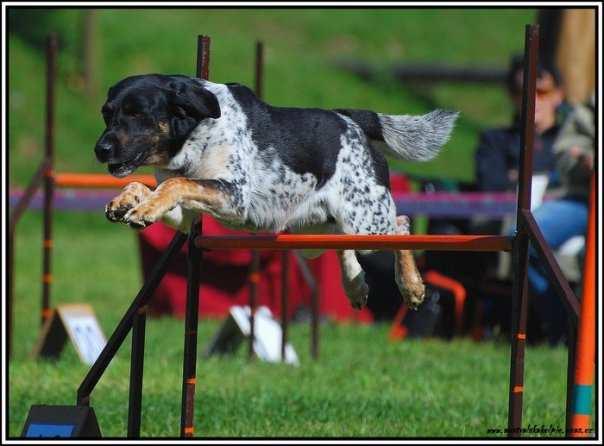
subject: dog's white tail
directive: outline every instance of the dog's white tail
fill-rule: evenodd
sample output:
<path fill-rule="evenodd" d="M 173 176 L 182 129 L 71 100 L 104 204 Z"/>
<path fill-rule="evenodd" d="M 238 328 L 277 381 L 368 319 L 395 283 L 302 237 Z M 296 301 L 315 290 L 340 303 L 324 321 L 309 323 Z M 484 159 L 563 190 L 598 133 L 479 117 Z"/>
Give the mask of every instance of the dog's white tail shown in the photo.
<path fill-rule="evenodd" d="M 440 110 L 435 110 L 422 116 L 377 114 L 381 126 L 383 140 L 388 148 L 387 152 L 399 158 L 412 161 L 427 161 L 433 159 L 439 152 L 442 147 L 448 140 L 459 112 Z"/>
<path fill-rule="evenodd" d="M 365 110 L 337 109 L 336 112 L 347 116 L 360 126 L 369 139 L 375 142 L 381 142 L 385 144 L 375 144 L 379 149 L 398 158 L 413 161 L 427 161 L 433 159 L 448 140 L 459 113 L 454 111 L 436 110 L 421 116 L 401 115 L 388 115 Z"/>

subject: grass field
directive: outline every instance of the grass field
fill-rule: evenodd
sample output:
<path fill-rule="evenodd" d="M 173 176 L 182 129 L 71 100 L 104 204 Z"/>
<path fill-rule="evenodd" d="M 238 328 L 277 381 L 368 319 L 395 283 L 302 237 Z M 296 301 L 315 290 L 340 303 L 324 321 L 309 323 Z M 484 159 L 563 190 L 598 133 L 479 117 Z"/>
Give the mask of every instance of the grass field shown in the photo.
<path fill-rule="evenodd" d="M 293 325 L 291 339 L 301 358 L 301 367 L 246 362 L 243 348 L 237 357 L 199 361 L 196 407 L 197 435 L 202 436 L 418 436 L 486 436 L 486 428 L 502 428 L 506 425 L 509 360 L 509 348 L 506 344 L 432 340 L 392 344 L 387 341 L 388 326 L 339 325 L 326 323 L 321 328 L 321 358 L 314 364 L 308 354 L 309 330 L 307 325 Z M 53 296 L 56 303 L 91 302 L 106 334 L 110 334 L 140 286 L 135 236 L 128 228 L 103 223 L 101 215 L 57 212 L 56 219 Z M 25 217 L 18 236 L 15 334 L 15 353 L 9 369 L 9 410 L 11 435 L 19 435 L 29 406 L 33 404 L 74 404 L 76 389 L 88 369 L 79 362 L 72 347 L 68 347 L 58 364 L 32 360 L 29 355 L 37 336 L 40 283 L 40 214 L 32 212 Z M 147 326 L 142 434 L 146 436 L 177 436 L 180 419 L 180 382 L 182 375 L 183 322 L 168 318 L 152 319 Z M 529 347 L 526 360 L 525 424 L 564 425 L 566 352 L 563 348 Z M 104 435 L 121 436 L 125 434 L 130 344 L 128 339 L 94 392 L 92 401 Z M 218 322 L 201 320 L 198 350 L 203 350 L 218 327 Z"/>
<path fill-rule="evenodd" d="M 266 42 L 266 100 L 278 105 L 366 108 L 395 113 L 422 113 L 434 106 L 458 109 L 463 113 L 458 128 L 439 160 L 421 165 L 392 163 L 393 168 L 466 180 L 473 178 L 472 154 L 480 128 L 506 123 L 509 118 L 505 94 L 497 87 L 443 85 L 401 86 L 386 78 L 370 85 L 336 69 L 332 63 L 338 57 L 360 57 L 383 67 L 400 60 L 505 66 L 511 53 L 522 50 L 523 26 L 533 20 L 534 10 L 380 10 L 300 11 L 284 10 L 204 11 L 102 10 L 97 13 L 97 95 L 85 97 L 77 71 L 78 10 L 64 10 L 22 36 L 12 34 L 9 43 L 10 118 L 9 165 L 11 185 L 25 185 L 40 158 L 43 133 L 43 56 L 34 44 L 47 28 L 62 31 L 57 118 L 57 170 L 104 172 L 93 158 L 92 148 L 101 128 L 100 109 L 107 87 L 123 76 L 140 72 L 193 73 L 195 36 L 200 33 L 212 35 L 211 79 L 252 83 L 253 43 L 258 38 Z M 321 359 L 312 363 L 308 353 L 308 326 L 293 325 L 291 339 L 301 358 L 300 368 L 246 361 L 242 351 L 233 358 L 199 360 L 196 410 L 197 436 L 445 437 L 486 436 L 486 429 L 506 426 L 509 348 L 497 342 L 477 344 L 465 339 L 446 342 L 437 339 L 389 344 L 386 325 L 362 326 L 326 323 L 321 326 Z M 142 283 L 135 235 L 127 228 L 107 223 L 100 209 L 92 214 L 55 212 L 55 230 L 53 303 L 90 302 L 106 334 L 110 333 Z M 9 368 L 9 434 L 18 436 L 31 404 L 74 404 L 76 388 L 87 371 L 70 346 L 57 363 L 31 360 L 29 354 L 36 340 L 39 315 L 41 248 L 40 212 L 28 212 L 20 223 L 17 240 L 14 355 Z M 142 432 L 144 436 L 175 436 L 179 434 L 183 321 L 164 318 L 149 321 L 147 328 Z M 525 424 L 564 425 L 566 352 L 563 348 L 529 347 L 526 360 Z M 125 435 L 129 358 L 129 339 L 94 392 L 92 401 L 105 437 Z M 200 321 L 199 348 L 201 352 L 218 327 L 218 321 Z"/>

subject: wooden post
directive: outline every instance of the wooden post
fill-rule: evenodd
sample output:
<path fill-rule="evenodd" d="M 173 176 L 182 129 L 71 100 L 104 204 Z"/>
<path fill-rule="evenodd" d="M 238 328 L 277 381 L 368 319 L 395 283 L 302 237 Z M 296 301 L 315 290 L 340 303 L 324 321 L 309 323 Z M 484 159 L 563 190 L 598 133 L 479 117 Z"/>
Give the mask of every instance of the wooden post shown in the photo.
<path fill-rule="evenodd" d="M 185 320 L 185 332 L 183 366 L 182 400 L 181 411 L 181 428 L 180 432 L 182 438 L 192 438 L 194 433 L 194 402 L 196 379 L 197 342 L 198 316 L 200 281 L 200 269 L 202 258 L 202 250 L 195 245 L 195 240 L 203 232 L 201 216 L 192 223 L 188 240 L 188 258 L 187 262 L 188 268 L 187 298 Z M 199 35 L 197 41 L 197 49 L 196 76 L 206 81 L 209 77 L 210 37 Z"/>
<path fill-rule="evenodd" d="M 142 389 L 143 381 L 144 359 L 145 331 L 147 306 L 143 305 L 137 312 L 133 320 L 132 333 L 131 362 L 129 392 L 128 420 L 127 433 L 128 438 L 140 438 L 140 430 L 142 410 Z"/>
<path fill-rule="evenodd" d="M 523 89 L 522 112 L 521 122 L 522 124 L 520 170 L 517 209 L 517 233 L 514 239 L 513 248 L 513 290 L 511 336 L 511 351 L 508 426 L 508 436 L 513 437 L 519 437 L 522 421 L 522 409 L 524 386 L 524 359 L 526 335 L 528 285 L 527 277 L 529 236 L 522 213 L 523 209 L 530 211 L 531 201 L 532 159 L 533 152 L 536 80 L 536 70 L 539 28 L 535 25 L 527 25 L 525 32 L 524 74 Z"/>
<path fill-rule="evenodd" d="M 43 253 L 42 286 L 41 323 L 42 327 L 51 314 L 50 303 L 51 284 L 52 282 L 51 265 L 51 259 L 53 242 L 52 235 L 52 212 L 54 192 L 53 167 L 54 167 L 54 135 L 56 67 L 57 43 L 57 35 L 53 33 L 47 37 L 46 56 L 47 56 L 46 87 L 46 116 L 45 149 L 46 168 L 44 180 L 43 234 Z"/>
<path fill-rule="evenodd" d="M 201 263 L 201 249 L 195 247 L 194 242 L 195 238 L 202 232 L 201 228 L 202 222 L 200 217 L 199 222 L 195 221 L 192 225 L 188 243 L 188 277 L 185 322 L 185 329 L 183 363 L 182 403 L 181 418 L 181 438 L 189 438 L 193 437 L 194 431 L 194 401 L 196 381 L 197 338 L 199 294 L 199 271 Z"/>
<path fill-rule="evenodd" d="M 596 9 L 565 9 L 561 15 L 556 57 L 557 63 L 564 80 L 564 88 L 567 100 L 573 104 L 585 102 L 595 90 L 596 60 Z"/>

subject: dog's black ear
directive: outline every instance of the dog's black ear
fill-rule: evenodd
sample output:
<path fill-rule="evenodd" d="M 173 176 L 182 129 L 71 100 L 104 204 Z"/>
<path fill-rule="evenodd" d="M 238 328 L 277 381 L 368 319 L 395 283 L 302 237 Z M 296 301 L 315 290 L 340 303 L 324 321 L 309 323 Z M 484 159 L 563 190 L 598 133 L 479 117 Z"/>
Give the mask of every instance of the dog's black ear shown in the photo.
<path fill-rule="evenodd" d="M 172 91 L 169 99 L 175 114 L 188 116 L 200 121 L 207 118 L 218 119 L 221 115 L 221 110 L 217 99 L 215 95 L 206 89 L 200 86 L 195 85 L 186 87 L 176 91 Z"/>

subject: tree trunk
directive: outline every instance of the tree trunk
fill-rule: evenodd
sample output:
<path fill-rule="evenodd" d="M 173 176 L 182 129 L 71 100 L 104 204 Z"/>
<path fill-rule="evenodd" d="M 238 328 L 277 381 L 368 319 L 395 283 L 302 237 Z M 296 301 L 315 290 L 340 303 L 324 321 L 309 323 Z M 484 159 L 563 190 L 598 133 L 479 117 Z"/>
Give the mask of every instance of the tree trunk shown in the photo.
<path fill-rule="evenodd" d="M 556 60 L 560 71 L 564 79 L 566 98 L 571 103 L 585 102 L 595 89 L 595 9 L 565 9 L 560 20 L 560 29 L 558 39 Z"/>

